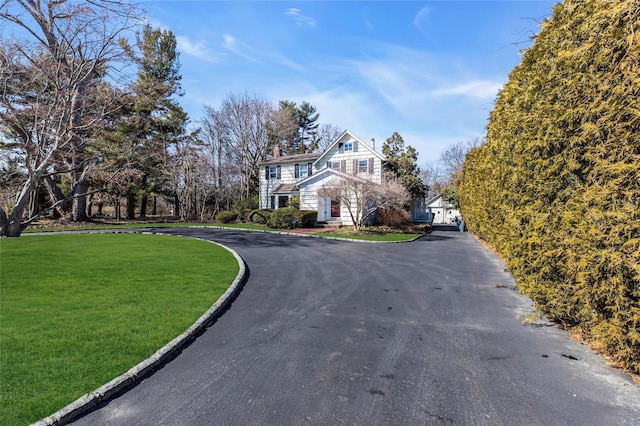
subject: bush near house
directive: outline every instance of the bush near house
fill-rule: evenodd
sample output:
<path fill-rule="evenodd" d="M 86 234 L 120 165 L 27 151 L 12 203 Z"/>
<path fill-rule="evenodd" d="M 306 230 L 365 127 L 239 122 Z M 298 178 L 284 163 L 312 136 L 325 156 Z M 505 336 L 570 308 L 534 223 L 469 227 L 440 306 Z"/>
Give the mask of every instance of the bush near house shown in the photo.
<path fill-rule="evenodd" d="M 216 219 L 222 223 L 230 223 L 236 220 L 238 216 L 239 215 L 235 212 L 227 210 L 219 211 L 216 215 Z"/>
<path fill-rule="evenodd" d="M 269 209 L 256 209 L 249 213 L 248 218 L 249 222 L 265 225 L 267 224 L 270 215 L 273 210 Z"/>
<path fill-rule="evenodd" d="M 284 229 L 291 228 L 294 220 L 296 221 L 298 227 L 313 227 L 317 222 L 317 212 L 310 210 L 296 210 L 292 208 L 281 208 L 271 212 L 268 219 L 267 224 L 270 228 Z"/>
<path fill-rule="evenodd" d="M 293 219 L 297 220 L 300 227 L 309 228 L 314 227 L 317 223 L 317 211 L 313 210 L 294 210 L 293 215 Z"/>
<path fill-rule="evenodd" d="M 239 220 L 243 222 L 249 220 L 248 218 L 249 214 L 259 208 L 258 197 L 251 197 L 244 200 L 239 200 L 234 202 L 232 210 L 238 215 Z"/>
<path fill-rule="evenodd" d="M 292 223 L 294 211 L 292 208 L 281 208 L 275 210 L 271 213 L 267 222 L 267 226 L 272 227 L 270 228 L 285 229 L 290 228 Z"/>
<path fill-rule="evenodd" d="M 521 290 L 534 299 L 538 307 L 555 320 L 580 332 L 595 347 L 636 373 L 640 373 L 640 133 L 639 105 L 640 93 L 639 1 L 614 2 L 566 0 L 554 8 L 554 15 L 543 24 L 533 46 L 524 53 L 521 64 L 512 71 L 490 114 L 486 144 L 472 150 L 467 157 L 458 191 L 462 213 L 469 229 L 490 243 L 505 259 Z"/>
<path fill-rule="evenodd" d="M 292 196 L 294 197 L 290 197 L 289 200 L 288 206 L 294 209 L 298 210 L 300 207 L 300 197 L 298 196 Z"/>
<path fill-rule="evenodd" d="M 378 211 L 376 221 L 378 225 L 386 226 L 392 228 L 397 228 L 399 229 L 406 228 L 413 225 L 413 219 L 410 213 L 403 209 L 394 207 L 390 207 L 388 208 L 384 208 Z"/>

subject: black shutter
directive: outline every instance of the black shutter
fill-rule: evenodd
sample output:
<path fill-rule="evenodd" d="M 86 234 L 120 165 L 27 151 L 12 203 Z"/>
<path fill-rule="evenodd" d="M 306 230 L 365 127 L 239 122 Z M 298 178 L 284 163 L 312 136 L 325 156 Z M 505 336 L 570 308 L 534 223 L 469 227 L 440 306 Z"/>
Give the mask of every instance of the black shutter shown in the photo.
<path fill-rule="evenodd" d="M 313 171 L 312 168 L 312 163 L 307 163 L 308 172 L 307 175 L 310 176 L 311 176 Z"/>
<path fill-rule="evenodd" d="M 359 160 L 355 159 L 353 161 L 353 167 L 352 174 L 354 174 L 354 175 L 359 173 L 358 161 Z"/>
<path fill-rule="evenodd" d="M 338 145 L 338 149 L 339 153 L 342 153 L 343 151 L 343 143 L 339 143 Z"/>
<path fill-rule="evenodd" d="M 374 158 L 369 158 L 368 164 L 368 168 L 369 174 L 373 174 L 374 172 Z"/>
<path fill-rule="evenodd" d="M 265 179 L 268 180 L 269 180 L 269 166 L 266 166 L 265 169 Z"/>
<path fill-rule="evenodd" d="M 358 150 L 358 143 L 357 141 L 353 141 L 353 152 L 357 152 Z"/>
<path fill-rule="evenodd" d="M 340 163 L 340 170 L 342 173 L 346 173 L 346 160 L 342 160 Z"/>
<path fill-rule="evenodd" d="M 275 178 L 280 179 L 281 179 L 281 167 L 279 164 L 277 167 L 277 177 Z"/>
<path fill-rule="evenodd" d="M 294 176 L 296 179 L 299 178 L 299 164 L 295 164 L 294 167 Z"/>

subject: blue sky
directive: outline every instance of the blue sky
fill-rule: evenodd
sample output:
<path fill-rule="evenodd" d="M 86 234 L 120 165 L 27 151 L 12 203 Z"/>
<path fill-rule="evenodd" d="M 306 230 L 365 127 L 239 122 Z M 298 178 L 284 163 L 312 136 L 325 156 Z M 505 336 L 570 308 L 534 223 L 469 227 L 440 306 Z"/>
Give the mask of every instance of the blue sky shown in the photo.
<path fill-rule="evenodd" d="M 365 141 L 375 137 L 377 149 L 395 131 L 419 151 L 419 165 L 436 162 L 442 152 L 453 143 L 483 136 L 496 95 L 520 59 L 520 51 L 530 45 L 530 37 L 538 31 L 540 22 L 551 15 L 555 1 L 319 1 L 298 2 L 278 1 L 204 1 L 149 1 L 144 5 L 153 24 L 170 29 L 178 39 L 184 94 L 180 101 L 195 123 L 202 117 L 203 105 L 218 107 L 229 94 L 249 93 L 277 103 L 281 99 L 310 102 L 320 113 L 319 123 L 329 123 L 350 130 Z"/>

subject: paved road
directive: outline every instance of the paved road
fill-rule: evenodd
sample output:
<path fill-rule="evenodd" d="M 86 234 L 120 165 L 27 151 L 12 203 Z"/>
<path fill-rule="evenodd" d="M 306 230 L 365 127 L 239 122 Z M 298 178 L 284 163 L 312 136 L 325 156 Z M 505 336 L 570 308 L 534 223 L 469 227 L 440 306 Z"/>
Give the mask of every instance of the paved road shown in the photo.
<path fill-rule="evenodd" d="M 188 235 L 218 241 L 236 250 L 246 260 L 251 276 L 227 312 L 176 358 L 129 391 L 75 422 L 79 425 L 529 425 L 607 425 L 640 424 L 640 391 L 626 376 L 605 367 L 602 360 L 585 347 L 572 342 L 565 333 L 543 321 L 525 322 L 523 316 L 533 312 L 532 304 L 514 289 L 512 280 L 495 257 L 482 248 L 470 235 L 442 228 L 423 239 L 406 244 L 367 244 L 283 235 L 220 230 L 184 229 L 158 231 Z"/>

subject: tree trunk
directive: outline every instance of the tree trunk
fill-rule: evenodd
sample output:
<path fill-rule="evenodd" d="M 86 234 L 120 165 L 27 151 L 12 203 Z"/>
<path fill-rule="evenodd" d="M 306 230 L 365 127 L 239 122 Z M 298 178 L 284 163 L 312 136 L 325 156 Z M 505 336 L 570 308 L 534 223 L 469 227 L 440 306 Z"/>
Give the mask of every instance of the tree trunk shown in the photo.
<path fill-rule="evenodd" d="M 135 219 L 135 194 L 129 193 L 126 198 L 127 198 L 127 204 L 126 217 L 129 221 Z"/>
<path fill-rule="evenodd" d="M 144 195 L 141 200 L 140 211 L 139 217 L 144 218 L 146 217 L 146 213 L 148 201 L 148 196 L 146 195 Z"/>
<path fill-rule="evenodd" d="M 152 212 L 151 214 L 155 216 L 156 214 L 157 216 L 157 198 L 155 195 L 153 198 Z"/>
<path fill-rule="evenodd" d="M 32 217 L 36 215 L 38 207 L 38 203 L 39 193 L 37 186 L 36 188 L 32 190 L 29 197 L 28 210 L 28 217 Z"/>
<path fill-rule="evenodd" d="M 116 222 L 119 222 L 121 217 L 120 206 L 120 197 L 118 197 L 115 203 L 115 208 Z"/>
<path fill-rule="evenodd" d="M 30 179 L 24 186 L 19 197 L 17 203 L 7 218 L 3 209 L 0 213 L 0 221 L 2 224 L 0 231 L 0 236 L 13 237 L 19 237 L 24 228 L 22 225 L 22 218 L 24 210 L 29 200 L 29 194 L 35 186 L 35 179 Z"/>
<path fill-rule="evenodd" d="M 54 179 L 49 175 L 44 176 L 45 187 L 46 187 L 49 197 L 51 201 L 52 205 L 66 198 L 60 189 L 57 185 Z M 65 202 L 55 208 L 55 212 L 61 217 L 64 216 L 65 211 L 68 211 L 71 203 Z"/>
<path fill-rule="evenodd" d="M 174 207 L 175 211 L 174 212 L 174 216 L 180 217 L 181 210 L 180 209 L 180 201 L 177 193 L 174 193 Z"/>
<path fill-rule="evenodd" d="M 82 180 L 78 181 L 74 187 L 73 192 L 74 196 L 72 204 L 72 221 L 77 222 L 87 221 L 88 217 L 86 212 L 87 202 L 87 196 L 85 195 L 88 191 L 89 187 L 89 182 L 83 178 Z"/>

